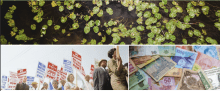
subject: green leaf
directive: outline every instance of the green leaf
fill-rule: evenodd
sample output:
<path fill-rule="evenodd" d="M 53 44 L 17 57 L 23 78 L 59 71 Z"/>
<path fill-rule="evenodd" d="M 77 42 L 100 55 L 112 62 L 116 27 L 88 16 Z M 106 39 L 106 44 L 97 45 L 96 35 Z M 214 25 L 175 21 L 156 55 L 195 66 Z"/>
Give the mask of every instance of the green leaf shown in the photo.
<path fill-rule="evenodd" d="M 108 28 L 106 31 L 107 34 L 110 35 L 112 31 L 111 28 Z"/>
<path fill-rule="evenodd" d="M 77 23 L 73 23 L 75 24 L 72 24 L 73 29 L 78 29 L 79 28 L 79 24 Z"/>
<path fill-rule="evenodd" d="M 77 17 L 76 16 L 73 11 L 68 17 L 73 20 Z M 89 15 L 85 15 L 87 16 Z M 90 17 L 88 17 L 88 18 L 89 18 Z"/>
<path fill-rule="evenodd" d="M 59 30 L 60 28 L 60 26 L 59 25 L 55 25 L 54 28 L 55 30 Z"/>
<path fill-rule="evenodd" d="M 55 1 L 52 1 L 51 3 L 52 7 L 56 7 L 57 5 Z"/>
<path fill-rule="evenodd" d="M 112 26 L 114 23 L 111 19 L 108 23 L 108 26 Z"/>
<path fill-rule="evenodd" d="M 194 30 L 194 35 L 199 36 L 201 35 L 201 32 L 199 30 L 195 29 Z"/>
<path fill-rule="evenodd" d="M 59 10 L 61 13 L 64 9 L 64 7 L 63 6 L 59 6 Z"/>
<path fill-rule="evenodd" d="M 52 40 L 55 42 L 59 41 L 55 38 Z"/>
<path fill-rule="evenodd" d="M 96 40 L 95 39 L 91 39 L 91 42 L 90 40 L 89 44 L 94 45 L 96 45 Z"/>
<path fill-rule="evenodd" d="M 182 39 L 182 42 L 185 44 L 187 44 L 187 40 L 186 39 Z"/>
<path fill-rule="evenodd" d="M 66 8 L 69 10 L 72 10 L 74 6 L 69 4 L 69 6 L 68 4 Z"/>
<path fill-rule="evenodd" d="M 171 12 L 169 15 L 169 17 L 173 18 L 177 16 L 176 13 Z"/>
<path fill-rule="evenodd" d="M 174 5 L 178 5 L 178 3 L 174 1 L 171 3 Z"/>
<path fill-rule="evenodd" d="M 89 26 L 85 26 L 84 29 L 84 33 L 87 34 L 90 32 L 90 27 Z"/>
<path fill-rule="evenodd" d="M 170 38 L 171 41 L 175 41 L 176 37 L 173 35 L 171 35 Z"/>
<path fill-rule="evenodd" d="M 106 5 L 110 4 L 109 3 L 109 0 L 105 0 Z"/>
<path fill-rule="evenodd" d="M 162 2 L 166 5 L 167 4 L 167 0 L 162 0 Z"/>
<path fill-rule="evenodd" d="M 8 12 L 7 12 L 4 17 L 5 19 L 9 19 L 13 18 L 12 13 Z"/>
<path fill-rule="evenodd" d="M 9 19 L 8 21 L 8 25 L 11 27 L 14 27 L 15 25 L 15 23 L 13 19 Z"/>
<path fill-rule="evenodd" d="M 164 9 L 164 12 L 167 13 L 168 13 L 168 9 Z"/>
<path fill-rule="evenodd" d="M 32 30 L 36 30 L 36 25 L 34 24 L 32 24 L 31 27 Z"/>
<path fill-rule="evenodd" d="M 154 7 L 152 10 L 153 15 L 154 14 L 159 12 L 159 7 Z"/>
<path fill-rule="evenodd" d="M 47 22 L 48 26 L 51 26 L 52 24 L 52 20 L 48 20 Z"/>
<path fill-rule="evenodd" d="M 97 26 L 100 26 L 100 22 L 101 24 L 100 20 L 96 20 L 95 22 Z"/>
<path fill-rule="evenodd" d="M 206 26 L 202 23 L 199 23 L 199 27 L 203 28 L 204 27 Z"/>
<path fill-rule="evenodd" d="M 5 39 L 4 35 L 1 35 L 1 44 L 7 44 L 7 40 Z"/>
<path fill-rule="evenodd" d="M 67 21 L 67 17 L 63 17 L 62 15 L 61 20 L 61 22 L 64 23 Z"/>
<path fill-rule="evenodd" d="M 145 18 L 149 18 L 151 16 L 151 12 L 147 11 L 144 13 L 144 16 Z"/>
<path fill-rule="evenodd" d="M 202 9 L 204 15 L 208 15 L 209 11 L 209 6 L 203 6 Z"/>
<path fill-rule="evenodd" d="M 103 13 L 103 12 L 102 8 L 97 15 L 98 17 L 102 17 Z"/>
<path fill-rule="evenodd" d="M 94 25 L 95 24 L 93 20 L 90 20 L 88 23 L 88 27 L 93 27 Z"/>
<path fill-rule="evenodd" d="M 12 28 L 13 32 L 17 32 L 18 30 L 18 28 L 16 27 L 14 27 Z"/>
<path fill-rule="evenodd" d="M 184 17 L 184 21 L 185 23 L 189 23 L 190 19 L 190 17 L 188 15 Z"/>
<path fill-rule="evenodd" d="M 62 29 L 62 34 L 65 34 L 66 30 L 64 29 Z"/>
<path fill-rule="evenodd" d="M 215 13 L 216 16 L 219 17 L 220 17 L 220 10 L 217 10 Z"/>
<path fill-rule="evenodd" d="M 134 10 L 135 6 L 133 5 L 129 5 L 128 10 L 130 11 Z"/>
<path fill-rule="evenodd" d="M 90 18 L 87 14 L 84 19 L 86 21 L 88 21 Z"/>
<path fill-rule="evenodd" d="M 95 6 L 93 9 L 93 13 L 96 14 L 99 12 L 99 7 Z"/>
<path fill-rule="evenodd" d="M 143 20 L 142 17 L 140 17 L 135 21 L 139 24 L 142 24 Z"/>
<path fill-rule="evenodd" d="M 120 45 L 125 45 L 125 42 L 121 42 Z"/>
<path fill-rule="evenodd" d="M 94 26 L 93 29 L 95 33 L 98 33 L 99 31 L 99 27 L 98 26 Z"/>
<path fill-rule="evenodd" d="M 199 1 L 198 5 L 201 6 L 205 6 L 205 2 L 203 1 Z"/>
<path fill-rule="evenodd" d="M 160 13 L 156 13 L 155 12 L 154 17 L 158 19 L 158 20 L 161 19 L 162 15 Z"/>
<path fill-rule="evenodd" d="M 144 26 L 140 25 L 141 26 L 137 26 L 137 30 L 142 31 L 144 30 Z"/>
<path fill-rule="evenodd" d="M 102 41 L 104 43 L 106 40 L 106 36 L 102 37 L 101 43 Z"/>
<path fill-rule="evenodd" d="M 39 2 L 39 6 L 42 7 L 45 3 L 45 1 L 44 0 L 40 0 Z"/>
<path fill-rule="evenodd" d="M 192 37 L 194 32 L 191 30 L 189 30 L 188 33 L 189 36 Z"/>
<path fill-rule="evenodd" d="M 111 30 L 114 32 L 118 32 L 119 31 L 117 27 L 115 27 Z"/>
<path fill-rule="evenodd" d="M 142 11 L 141 11 L 136 15 L 139 17 L 143 16 L 142 15 Z"/>
<path fill-rule="evenodd" d="M 148 32 L 148 37 L 150 38 L 154 38 L 154 33 L 150 32 L 149 34 Z"/>
<path fill-rule="evenodd" d="M 80 44 L 85 44 L 87 41 L 84 37 L 82 41 L 81 40 L 82 43 Z"/>
<path fill-rule="evenodd" d="M 82 5 L 80 3 L 76 3 L 75 6 L 75 7 L 80 8 Z"/>
<path fill-rule="evenodd" d="M 108 7 L 106 10 L 106 12 L 110 15 L 114 14 L 113 13 L 113 10 L 112 9 Z"/>

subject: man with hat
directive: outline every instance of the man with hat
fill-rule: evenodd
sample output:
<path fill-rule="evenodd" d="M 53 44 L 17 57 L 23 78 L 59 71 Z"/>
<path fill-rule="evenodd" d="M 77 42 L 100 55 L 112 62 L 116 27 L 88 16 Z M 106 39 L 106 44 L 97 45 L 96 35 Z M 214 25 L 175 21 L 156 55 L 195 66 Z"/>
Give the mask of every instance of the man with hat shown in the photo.
<path fill-rule="evenodd" d="M 32 87 L 28 90 L 39 90 L 37 88 L 37 84 L 39 83 L 35 82 L 32 82 L 31 86 L 32 84 Z"/>
<path fill-rule="evenodd" d="M 29 86 L 26 84 L 27 78 L 25 75 L 23 78 L 23 82 L 22 83 L 18 83 L 15 88 L 15 90 L 29 90 Z"/>
<path fill-rule="evenodd" d="M 105 69 L 107 65 L 107 60 L 103 59 L 99 62 L 98 66 L 100 66 L 94 70 L 93 76 L 94 86 L 94 90 L 112 90 L 112 88 L 110 82 L 110 77 L 107 70 Z"/>

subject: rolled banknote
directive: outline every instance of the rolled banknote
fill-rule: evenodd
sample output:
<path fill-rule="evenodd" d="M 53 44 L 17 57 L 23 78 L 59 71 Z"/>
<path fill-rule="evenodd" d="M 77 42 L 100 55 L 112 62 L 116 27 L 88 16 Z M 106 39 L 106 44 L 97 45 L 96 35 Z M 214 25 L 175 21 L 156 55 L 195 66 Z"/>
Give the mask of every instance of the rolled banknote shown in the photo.
<path fill-rule="evenodd" d="M 139 70 L 133 74 L 129 76 L 129 89 L 130 89 L 134 86 L 141 82 L 141 81 L 145 80 L 145 78 L 144 73 L 143 73 Z"/>
<path fill-rule="evenodd" d="M 195 62 L 196 58 L 198 54 L 195 52 L 188 51 L 180 48 L 176 48 L 176 52 L 174 57 L 172 57 L 170 58 L 178 64 L 174 67 L 179 68 L 183 68 L 192 69 Z"/>
<path fill-rule="evenodd" d="M 129 75 L 130 75 L 136 72 L 137 70 L 138 72 L 138 69 L 135 65 L 131 59 L 129 59 Z"/>
<path fill-rule="evenodd" d="M 205 88 L 201 80 L 198 72 L 187 69 L 183 69 L 183 72 L 180 82 L 179 82 L 177 90 L 205 90 Z"/>
<path fill-rule="evenodd" d="M 130 90 L 141 90 L 148 89 L 149 85 L 148 86 L 148 81 L 146 80 L 144 80 L 142 81 L 129 89 Z"/>
<path fill-rule="evenodd" d="M 220 45 L 216 46 L 216 49 L 218 54 L 219 60 L 220 58 L 220 46 L 218 46 Z"/>
<path fill-rule="evenodd" d="M 216 68 L 213 68 L 208 70 L 204 70 L 204 72 L 207 76 L 209 79 L 209 80 L 212 85 L 214 90 L 220 89 L 220 67 Z"/>
<path fill-rule="evenodd" d="M 196 63 L 200 66 L 202 70 L 205 70 L 217 67 L 220 67 L 220 61 L 207 55 L 200 52 L 196 52 L 198 53 L 198 55 L 195 62 Z"/>
<path fill-rule="evenodd" d="M 143 72 L 144 71 L 150 76 L 157 82 L 170 70 L 175 67 L 176 63 L 173 61 L 168 57 L 159 57 L 159 58 L 147 65 L 142 68 Z"/>
<path fill-rule="evenodd" d="M 132 58 L 132 60 L 136 66 L 137 65 L 142 64 L 146 62 L 152 58 L 151 56 L 142 56 L 138 57 Z"/>
<path fill-rule="evenodd" d="M 174 68 L 172 69 L 165 74 L 164 76 L 177 77 L 181 77 L 182 75 L 182 68 Z"/>
<path fill-rule="evenodd" d="M 175 51 L 176 47 L 174 46 L 158 46 L 159 51 L 159 55 L 162 56 L 174 56 L 175 55 Z"/>
<path fill-rule="evenodd" d="M 176 48 L 180 48 L 186 50 L 194 52 L 193 47 L 191 46 L 176 46 Z"/>
<path fill-rule="evenodd" d="M 215 46 L 193 46 L 194 50 L 197 51 L 198 51 L 212 57 L 218 60 L 219 60 L 218 54 Z"/>
<path fill-rule="evenodd" d="M 198 72 L 201 80 L 206 90 L 211 90 L 213 87 L 208 78 L 204 72 L 205 71 L 201 70 Z"/>
<path fill-rule="evenodd" d="M 142 68 L 147 65 L 154 61 L 160 57 L 159 55 L 154 55 L 156 56 L 152 56 L 151 59 L 142 59 L 140 60 L 145 60 L 145 62 L 136 66 L 139 68 Z"/>
<path fill-rule="evenodd" d="M 163 77 L 159 82 L 155 82 L 153 79 L 149 78 L 148 81 L 149 86 L 149 90 L 174 90 L 176 86 L 175 83 L 174 77 Z"/>

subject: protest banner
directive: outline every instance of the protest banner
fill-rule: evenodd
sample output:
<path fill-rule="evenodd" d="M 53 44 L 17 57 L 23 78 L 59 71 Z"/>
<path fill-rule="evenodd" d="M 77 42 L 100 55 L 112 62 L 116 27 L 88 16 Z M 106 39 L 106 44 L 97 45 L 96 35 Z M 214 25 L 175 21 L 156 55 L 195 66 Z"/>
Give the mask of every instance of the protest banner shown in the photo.
<path fill-rule="evenodd" d="M 36 73 L 36 77 L 40 78 L 41 80 L 44 79 L 46 69 L 46 65 L 42 64 L 44 63 L 39 62 L 38 65 L 37 72 Z"/>
<path fill-rule="evenodd" d="M 47 74 L 46 77 L 48 77 L 50 79 L 56 80 L 56 78 L 57 66 L 54 64 L 50 62 L 48 62 L 47 70 Z"/>
<path fill-rule="evenodd" d="M 72 51 L 72 55 L 73 63 L 73 68 L 74 66 L 77 70 L 81 71 L 81 67 L 82 69 L 81 65 L 82 59 L 81 55 L 74 51 Z"/>
<path fill-rule="evenodd" d="M 25 77 L 27 73 L 27 69 L 19 69 L 17 72 L 17 76 L 20 84 L 21 83 L 22 83 L 24 75 Z"/>
<path fill-rule="evenodd" d="M 2 80 L 1 88 L 4 88 L 5 90 L 6 86 L 6 85 L 8 77 L 4 75 L 3 75 L 1 80 Z"/>
<path fill-rule="evenodd" d="M 32 87 L 31 83 L 32 84 L 33 81 L 34 83 L 34 78 L 36 77 L 31 76 L 27 76 L 27 86 L 28 84 L 30 89 Z"/>
<path fill-rule="evenodd" d="M 15 89 L 16 85 L 16 84 L 18 81 L 17 77 L 17 73 L 15 72 L 13 72 L 9 71 L 9 77 L 11 78 L 8 78 L 8 87 L 7 88 L 11 89 Z"/>
<path fill-rule="evenodd" d="M 59 83 L 60 80 L 60 70 L 57 70 L 56 79 Z"/>
<path fill-rule="evenodd" d="M 72 62 L 67 60 L 63 60 L 64 67 L 64 71 L 68 73 L 73 73 L 72 64 L 71 66 Z"/>
<path fill-rule="evenodd" d="M 65 80 L 67 76 L 67 71 L 66 73 L 63 69 L 63 67 L 61 67 L 60 74 L 60 80 Z"/>

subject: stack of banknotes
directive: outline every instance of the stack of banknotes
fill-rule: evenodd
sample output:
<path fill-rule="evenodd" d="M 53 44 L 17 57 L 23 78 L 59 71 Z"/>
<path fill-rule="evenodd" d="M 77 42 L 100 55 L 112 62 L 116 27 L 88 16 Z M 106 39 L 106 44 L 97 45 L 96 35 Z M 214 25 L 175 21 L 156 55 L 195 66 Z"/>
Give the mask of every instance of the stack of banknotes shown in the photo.
<path fill-rule="evenodd" d="M 129 89 L 132 90 L 219 90 L 220 88 L 220 46 L 129 46 L 129 58 L 130 56 L 129 65 Z"/>

